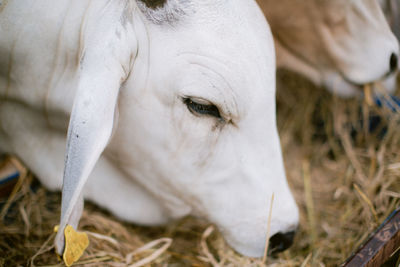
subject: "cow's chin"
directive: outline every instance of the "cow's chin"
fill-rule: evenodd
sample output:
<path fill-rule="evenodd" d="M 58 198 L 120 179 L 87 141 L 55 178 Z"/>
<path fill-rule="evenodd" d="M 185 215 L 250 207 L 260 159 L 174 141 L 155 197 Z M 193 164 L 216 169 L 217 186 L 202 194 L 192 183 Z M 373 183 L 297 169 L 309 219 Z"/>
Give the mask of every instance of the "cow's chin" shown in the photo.
<path fill-rule="evenodd" d="M 260 258 L 263 256 L 266 242 L 265 240 L 259 240 L 262 242 L 259 242 L 253 241 L 254 244 L 246 244 L 242 242 L 233 241 L 226 237 L 225 238 L 225 239 L 231 248 L 232 248 L 238 253 L 245 256 L 253 258 Z"/>
<path fill-rule="evenodd" d="M 260 218 L 257 224 L 257 220 L 250 221 L 244 225 L 236 225 L 227 231 L 224 231 L 224 229 L 219 227 L 219 231 L 220 230 L 224 238 L 231 248 L 232 248 L 238 253 L 245 256 L 255 258 L 259 258 L 263 257 L 265 250 L 267 231 L 268 226 L 265 218 Z M 289 224 L 286 230 L 282 230 L 282 226 L 285 222 L 278 220 L 271 222 L 269 232 L 269 236 L 271 237 L 278 233 L 285 233 L 297 230 L 297 223 Z M 294 222 L 298 221 L 299 215 L 298 210 L 297 210 L 291 214 L 293 221 Z M 271 246 L 268 248 L 271 249 Z"/>
<path fill-rule="evenodd" d="M 372 81 L 366 81 L 360 84 L 352 82 L 350 78 L 345 77 L 345 76 L 335 72 L 332 72 L 327 74 L 323 75 L 322 81 L 322 85 L 328 89 L 333 94 L 343 98 L 357 97 L 361 97 L 363 94 L 363 84 L 368 84 Z M 396 88 L 396 74 L 391 74 L 380 81 L 376 83 L 375 89 L 379 92 L 383 93 L 383 91 L 390 94 L 394 92 Z"/>
<path fill-rule="evenodd" d="M 231 248 L 232 248 L 238 253 L 245 256 L 255 258 L 259 258 L 263 256 L 265 248 L 266 241 L 265 234 L 265 229 L 260 229 L 260 231 L 254 231 L 254 229 L 248 229 L 247 231 L 242 229 L 238 229 L 233 232 L 225 233 L 220 229 L 222 233 L 224 238 Z"/>

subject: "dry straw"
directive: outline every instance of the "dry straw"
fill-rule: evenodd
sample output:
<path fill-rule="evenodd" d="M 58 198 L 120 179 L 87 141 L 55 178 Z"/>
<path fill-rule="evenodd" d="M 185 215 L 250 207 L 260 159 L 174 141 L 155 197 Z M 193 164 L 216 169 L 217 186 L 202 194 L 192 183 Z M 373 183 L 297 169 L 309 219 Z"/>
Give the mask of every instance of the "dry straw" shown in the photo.
<path fill-rule="evenodd" d="M 366 104 L 357 99 L 343 100 L 332 95 L 295 75 L 280 70 L 278 74 L 278 123 L 288 180 L 300 209 L 300 229 L 291 249 L 267 260 L 269 266 L 336 266 L 345 259 L 394 208 L 400 205 L 400 116 L 386 108 L 378 108 L 372 103 Z M 230 249 L 216 229 L 208 228 L 208 223 L 189 217 L 164 227 L 141 227 L 122 222 L 88 202 L 80 224 L 80 230 L 90 232 L 90 245 L 80 262 L 80 266 L 124 266 L 128 265 L 157 266 L 237 266 L 264 266 L 261 260 L 242 257 Z M 54 225 L 58 224 L 60 208 L 60 195 L 46 190 L 20 167 L 23 177 L 9 199 L 2 200 L 0 227 L 0 266 L 57 266 L 59 262 L 52 248 L 51 236 Z M 366 121 L 378 114 L 380 121 L 372 131 Z M 370 85 L 372 91 L 381 90 L 379 85 Z"/>
<path fill-rule="evenodd" d="M 265 249 L 262 261 L 264 263 L 268 262 L 267 261 L 268 251 L 269 247 L 270 235 L 271 222 L 272 218 L 272 212 L 274 200 L 274 192 L 271 197 L 269 209 L 267 224 L 267 231 L 266 238 Z"/>

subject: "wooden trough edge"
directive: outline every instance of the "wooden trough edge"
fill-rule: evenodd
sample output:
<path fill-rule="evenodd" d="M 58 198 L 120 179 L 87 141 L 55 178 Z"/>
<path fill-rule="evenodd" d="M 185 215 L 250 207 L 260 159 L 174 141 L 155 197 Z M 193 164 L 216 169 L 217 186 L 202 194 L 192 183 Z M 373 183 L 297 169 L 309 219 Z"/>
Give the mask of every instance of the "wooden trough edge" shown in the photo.
<path fill-rule="evenodd" d="M 365 267 L 380 266 L 386 262 L 400 247 L 400 206 L 388 216 L 385 220 L 370 236 L 365 243 L 364 243 L 340 266 L 345 267 Z"/>

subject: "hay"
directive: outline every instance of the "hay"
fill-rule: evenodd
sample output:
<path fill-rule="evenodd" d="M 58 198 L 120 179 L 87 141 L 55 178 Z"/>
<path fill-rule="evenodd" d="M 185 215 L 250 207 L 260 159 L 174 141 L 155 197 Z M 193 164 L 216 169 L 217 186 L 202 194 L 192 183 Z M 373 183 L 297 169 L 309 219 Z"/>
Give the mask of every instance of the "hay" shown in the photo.
<path fill-rule="evenodd" d="M 301 226 L 293 247 L 274 258 L 268 257 L 268 266 L 334 266 L 343 261 L 394 208 L 400 205 L 400 152 L 399 116 L 388 110 L 380 109 L 356 99 L 348 100 L 339 99 L 299 77 L 281 70 L 278 74 L 280 83 L 278 93 L 278 123 L 289 182 L 301 211 Z M 186 218 L 165 227 L 152 228 L 140 227 L 119 221 L 108 213 L 89 203 L 85 207 L 79 229 L 90 232 L 90 246 L 78 264 L 82 266 L 190 266 L 264 266 L 262 261 L 239 256 L 228 247 L 219 233 L 208 227 L 208 223 L 191 218 Z M 60 262 L 55 255 L 52 246 L 53 228 L 58 222 L 60 210 L 60 194 L 47 191 L 28 173 L 10 200 L 2 200 L 0 210 L 4 208 L 4 217 L 0 222 L 0 266 L 60 266 Z M 381 123 L 370 133 L 370 125 L 364 122 L 372 113 L 381 115 Z"/>

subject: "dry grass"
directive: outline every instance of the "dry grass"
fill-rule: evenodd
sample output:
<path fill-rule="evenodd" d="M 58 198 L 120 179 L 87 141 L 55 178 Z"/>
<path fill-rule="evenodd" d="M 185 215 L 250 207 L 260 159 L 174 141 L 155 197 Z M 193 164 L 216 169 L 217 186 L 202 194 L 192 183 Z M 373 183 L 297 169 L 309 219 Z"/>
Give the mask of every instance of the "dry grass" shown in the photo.
<path fill-rule="evenodd" d="M 278 98 L 278 123 L 289 182 L 301 210 L 301 227 L 293 247 L 276 258 L 267 258 L 267 266 L 335 266 L 342 262 L 395 207 L 400 205 L 400 149 L 399 116 L 391 112 L 370 107 L 359 100 L 340 100 L 301 78 L 285 72 L 279 72 L 280 80 Z M 220 235 L 205 222 L 187 218 L 162 228 L 139 227 L 122 222 L 91 204 L 87 204 L 80 225 L 81 229 L 91 232 L 90 245 L 81 261 L 84 266 L 123 266 L 141 263 L 145 266 L 263 266 L 262 261 L 242 257 L 233 252 L 225 243 Z M 25 178 L 0 224 L 0 266 L 40 266 L 61 264 L 51 248 L 53 227 L 58 223 L 60 194 L 46 191 L 29 173 Z M 369 132 L 366 124 L 361 122 L 372 112 L 380 113 L 385 129 L 379 128 L 373 133 Z M 0 207 L 6 206 L 4 199 Z"/>

